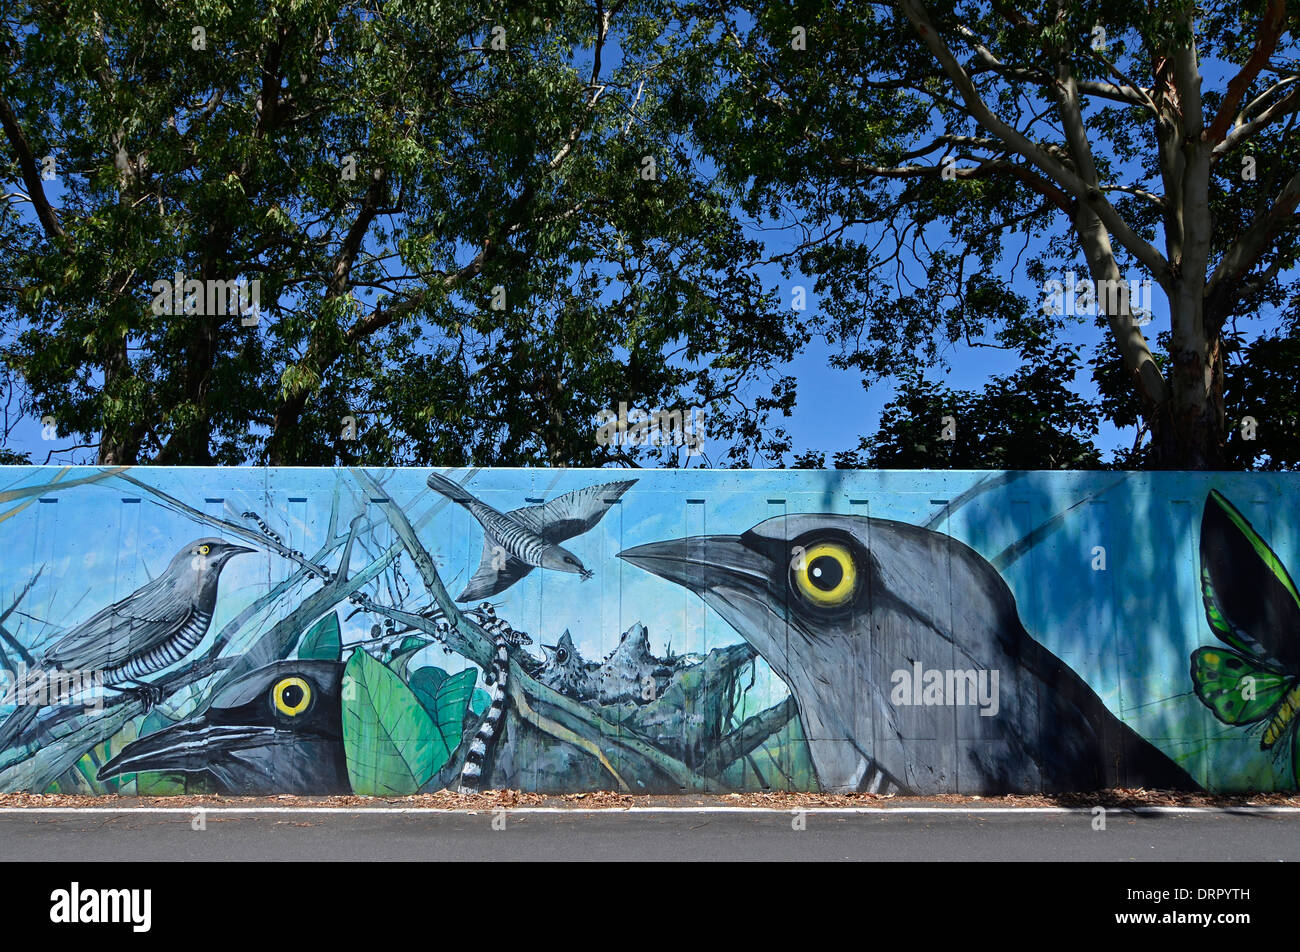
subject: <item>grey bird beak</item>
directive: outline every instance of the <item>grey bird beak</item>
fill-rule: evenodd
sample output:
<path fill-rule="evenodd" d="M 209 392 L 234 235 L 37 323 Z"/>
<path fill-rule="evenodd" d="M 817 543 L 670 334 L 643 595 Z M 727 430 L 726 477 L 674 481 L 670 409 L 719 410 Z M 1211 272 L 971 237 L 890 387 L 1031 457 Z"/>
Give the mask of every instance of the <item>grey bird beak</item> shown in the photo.
<path fill-rule="evenodd" d="M 272 726 L 209 725 L 197 719 L 176 724 L 136 741 L 101 767 L 96 778 L 102 780 L 131 773 L 175 770 L 192 772 L 201 769 L 205 763 L 219 761 L 224 753 L 266 746 L 277 741 L 277 730 Z M 293 736 L 287 733 L 283 741 L 289 743 Z"/>
<path fill-rule="evenodd" d="M 235 545 L 227 545 L 227 551 L 231 557 L 238 554 L 255 552 L 255 549 L 247 547 Z"/>
<path fill-rule="evenodd" d="M 768 588 L 774 566 L 770 559 L 745 545 L 738 535 L 702 535 L 641 545 L 618 553 L 617 557 L 703 596 L 707 590 L 725 586 L 764 590 Z"/>
<path fill-rule="evenodd" d="M 637 546 L 619 553 L 618 557 L 697 594 L 763 655 L 778 676 L 784 677 L 789 668 L 789 634 L 792 629 L 786 610 L 786 593 L 776 586 L 777 566 L 770 556 L 746 544 L 740 535 L 701 535 Z"/>
<path fill-rule="evenodd" d="M 822 700 L 826 686 L 845 676 L 840 637 L 823 638 L 807 628 L 790 605 L 785 566 L 781 566 L 785 545 L 759 536 L 702 535 L 638 546 L 618 554 L 620 558 L 694 592 L 762 655 L 774 672 L 788 685 L 799 707 L 801 719 L 820 782 L 840 792 L 856 789 L 858 780 L 852 779 L 859 763 L 868 763 L 856 747 L 842 740 L 823 739 L 852 737 L 853 714 Z M 837 696 L 855 698 L 856 688 Z"/>

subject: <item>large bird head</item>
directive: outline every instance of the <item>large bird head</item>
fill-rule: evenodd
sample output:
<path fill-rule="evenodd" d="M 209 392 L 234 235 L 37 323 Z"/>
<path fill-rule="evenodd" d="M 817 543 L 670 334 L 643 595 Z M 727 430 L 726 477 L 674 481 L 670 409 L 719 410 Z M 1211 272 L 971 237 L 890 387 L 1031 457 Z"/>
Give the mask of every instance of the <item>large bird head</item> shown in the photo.
<path fill-rule="evenodd" d="M 299 661 L 275 662 L 232 681 L 215 696 L 206 711 L 130 743 L 97 772 L 100 780 L 132 773 L 151 772 L 206 773 L 224 794 L 292 793 L 323 794 L 349 791 L 341 725 L 341 687 L 344 665 L 333 661 Z"/>
<path fill-rule="evenodd" d="M 865 521 L 857 517 L 789 516 L 764 521 L 742 535 L 703 535 L 639 546 L 619 553 L 620 558 L 698 593 L 756 647 L 777 673 L 785 679 L 793 668 L 808 661 L 807 652 L 834 645 L 838 657 L 841 646 L 836 643 L 856 630 L 856 616 L 866 611 L 872 575 L 880 570 L 865 540 Z"/>
<path fill-rule="evenodd" d="M 942 763 L 944 751 L 936 746 L 931 759 L 922 745 L 901 743 L 906 738 L 937 738 L 938 718 L 962 718 L 964 730 L 987 731 L 991 718 L 934 707 L 901 707 L 891 702 L 892 676 L 920 662 L 925 669 L 990 668 L 1006 662 L 1023 634 L 1009 590 L 993 567 L 972 550 L 945 535 L 903 523 L 858 516 L 826 514 L 798 514 L 768 519 L 740 535 L 702 535 L 639 546 L 619 553 L 620 558 L 696 592 L 758 650 L 796 698 L 818 776 L 825 789 L 852 790 L 887 777 L 900 788 L 923 790 L 951 783 L 951 765 Z"/>
<path fill-rule="evenodd" d="M 237 555 L 256 550 L 226 542 L 219 538 L 209 537 L 193 541 L 179 551 L 171 561 L 169 571 L 181 574 L 189 573 L 199 578 L 218 573 L 228 560 Z"/>

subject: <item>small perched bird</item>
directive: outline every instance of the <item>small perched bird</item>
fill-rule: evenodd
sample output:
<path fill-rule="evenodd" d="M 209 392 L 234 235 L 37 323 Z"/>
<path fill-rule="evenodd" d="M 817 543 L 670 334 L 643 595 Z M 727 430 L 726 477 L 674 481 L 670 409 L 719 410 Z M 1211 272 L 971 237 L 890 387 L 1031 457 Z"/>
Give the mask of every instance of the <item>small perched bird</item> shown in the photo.
<path fill-rule="evenodd" d="M 619 645 L 590 673 L 595 695 L 600 704 L 609 704 L 627 702 L 643 703 L 658 698 L 674 672 L 668 663 L 657 658 L 650 652 L 647 626 L 638 622 L 629 627 L 620 637 Z"/>
<path fill-rule="evenodd" d="M 33 669 L 101 672 L 104 685 L 139 693 L 148 700 L 153 699 L 150 689 L 138 680 L 167 667 L 192 651 L 206 635 L 214 612 L 220 572 L 231 557 L 255 550 L 205 537 L 188 544 L 173 557 L 164 572 L 133 593 L 95 613 L 48 648 Z M 39 705 L 19 706 L 0 729 L 0 751 L 10 747 L 38 717 Z"/>
<path fill-rule="evenodd" d="M 502 592 L 537 567 L 581 575 L 584 580 L 593 576 L 577 557 L 558 544 L 592 529 L 613 504 L 636 480 L 619 481 L 591 486 L 560 496 L 546 503 L 502 513 L 471 494 L 457 483 L 439 474 L 431 473 L 426 480 L 430 488 L 465 507 L 483 525 L 484 545 L 480 566 L 456 601 L 474 600 Z"/>
<path fill-rule="evenodd" d="M 98 771 L 98 780 L 145 772 L 205 773 L 219 793 L 231 795 L 282 794 L 330 794 L 350 792 L 343 736 L 341 699 L 344 664 L 332 661 L 292 660 L 271 663 L 236 679 L 219 691 L 205 711 L 130 743 Z"/>
<path fill-rule="evenodd" d="M 540 645 L 544 653 L 543 665 L 537 677 L 539 682 L 563 694 L 583 699 L 589 696 L 587 685 L 588 679 L 587 664 L 575 646 L 570 632 L 566 629 L 558 640 L 556 645 Z"/>
<path fill-rule="evenodd" d="M 565 695 L 581 700 L 592 700 L 601 704 L 644 703 L 657 699 L 677 669 L 700 659 L 679 658 L 659 659 L 652 654 L 649 647 L 648 629 L 638 621 L 621 634 L 618 644 L 606 658 L 598 662 L 585 662 L 577 649 L 567 629 L 554 646 L 542 645 L 545 657 L 537 678 L 542 683 Z"/>
<path fill-rule="evenodd" d="M 1010 590 L 994 567 L 974 550 L 945 535 L 902 522 L 857 516 L 798 514 L 766 520 L 741 535 L 703 535 L 639 546 L 619 553 L 625 560 L 697 593 L 759 651 L 795 697 L 819 784 L 830 792 L 988 793 L 1088 790 L 1116 786 L 1197 789 L 1196 783 L 1181 767 L 1112 714 L 1084 680 L 1025 632 Z M 973 704 L 978 686 L 995 688 L 984 707 Z M 924 674 L 926 690 L 912 690 Z"/>

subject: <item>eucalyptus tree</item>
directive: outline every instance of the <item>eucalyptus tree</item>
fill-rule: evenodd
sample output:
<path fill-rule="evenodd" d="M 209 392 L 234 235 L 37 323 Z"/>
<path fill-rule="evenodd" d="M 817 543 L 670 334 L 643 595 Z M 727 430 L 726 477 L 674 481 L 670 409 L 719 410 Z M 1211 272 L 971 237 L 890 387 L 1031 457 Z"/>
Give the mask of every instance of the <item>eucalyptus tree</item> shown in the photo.
<path fill-rule="evenodd" d="M 1023 279 L 1042 287 L 1041 307 L 1072 319 L 1075 345 L 1088 336 L 1102 349 L 1097 374 L 1110 408 L 1139 422 L 1149 440 L 1134 457 L 1146 465 L 1177 468 L 1220 467 L 1240 457 L 1225 445 L 1247 415 L 1274 434 L 1293 428 L 1280 406 L 1226 405 L 1253 388 L 1226 384 L 1227 373 L 1252 374 L 1250 340 L 1272 333 L 1250 319 L 1263 312 L 1295 320 L 1296 205 L 1300 198 L 1300 154 L 1294 129 L 1300 94 L 1296 9 L 1283 0 L 1118 2 L 915 0 L 798 0 L 783 4 L 722 1 L 678 6 L 682 27 L 666 40 L 680 66 L 663 93 L 677 114 L 694 120 L 699 140 L 744 197 L 749 214 L 802 229 L 781 259 L 817 279 L 824 333 L 842 346 L 837 360 L 872 379 L 913 376 L 956 344 L 987 342 L 994 331 L 1025 321 L 1012 289 Z M 1229 370 L 1224 359 L 1230 346 L 1241 359 Z"/>

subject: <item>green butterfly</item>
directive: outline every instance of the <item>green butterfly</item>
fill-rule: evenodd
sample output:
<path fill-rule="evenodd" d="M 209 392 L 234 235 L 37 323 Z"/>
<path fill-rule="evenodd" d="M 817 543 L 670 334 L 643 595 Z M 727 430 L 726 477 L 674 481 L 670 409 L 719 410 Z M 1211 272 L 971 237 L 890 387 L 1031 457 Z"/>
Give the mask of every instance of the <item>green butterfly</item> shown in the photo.
<path fill-rule="evenodd" d="M 1191 656 L 1191 675 L 1197 697 L 1224 723 L 1236 726 L 1264 723 L 1260 749 L 1286 751 L 1284 740 L 1290 738 L 1293 780 L 1300 775 L 1300 645 L 1300 593 L 1278 557 L 1244 517 L 1218 491 L 1211 491 L 1204 507 L 1200 538 L 1201 588 L 1207 619 L 1214 633 L 1229 649 L 1212 646 L 1198 648 Z"/>

